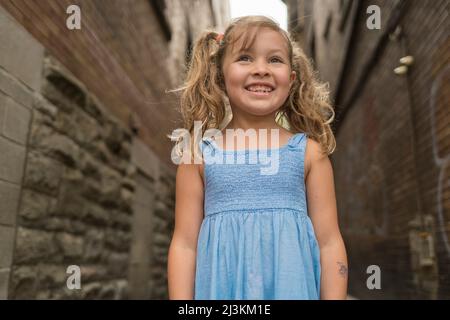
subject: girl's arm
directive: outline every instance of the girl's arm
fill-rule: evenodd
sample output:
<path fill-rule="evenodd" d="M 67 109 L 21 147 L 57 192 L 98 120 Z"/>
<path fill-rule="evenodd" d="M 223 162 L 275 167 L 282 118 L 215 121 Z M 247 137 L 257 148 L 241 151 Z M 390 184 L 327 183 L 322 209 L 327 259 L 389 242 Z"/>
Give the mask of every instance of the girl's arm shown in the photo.
<path fill-rule="evenodd" d="M 331 163 L 327 155 L 322 154 L 320 144 L 308 138 L 306 163 L 309 168 L 306 180 L 308 211 L 312 221 L 320 249 L 321 263 L 321 299 L 346 299 L 347 293 L 347 281 L 348 277 L 347 260 L 345 246 L 339 229 L 334 184 L 333 171 Z"/>
<path fill-rule="evenodd" d="M 177 169 L 176 184 L 175 225 L 174 232 L 169 250 L 168 261 L 168 275 L 169 299 L 181 299 L 190 300 L 194 298 L 194 287 L 197 241 L 199 232 L 203 217 L 203 183 L 199 171 L 198 165 L 192 164 L 180 164 Z"/>

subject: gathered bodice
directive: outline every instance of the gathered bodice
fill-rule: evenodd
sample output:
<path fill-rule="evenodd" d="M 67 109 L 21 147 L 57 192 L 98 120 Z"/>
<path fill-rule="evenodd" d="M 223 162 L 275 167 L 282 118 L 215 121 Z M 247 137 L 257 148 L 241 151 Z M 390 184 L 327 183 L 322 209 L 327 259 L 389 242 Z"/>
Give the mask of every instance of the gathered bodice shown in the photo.
<path fill-rule="evenodd" d="M 290 137 L 287 143 L 279 148 L 273 149 L 227 150 L 220 149 L 212 138 L 203 138 L 203 155 L 205 162 L 204 170 L 205 190 L 205 201 L 204 208 L 205 216 L 231 210 L 287 208 L 294 209 L 306 214 L 306 197 L 304 177 L 304 158 L 307 138 L 305 133 L 297 133 Z"/>

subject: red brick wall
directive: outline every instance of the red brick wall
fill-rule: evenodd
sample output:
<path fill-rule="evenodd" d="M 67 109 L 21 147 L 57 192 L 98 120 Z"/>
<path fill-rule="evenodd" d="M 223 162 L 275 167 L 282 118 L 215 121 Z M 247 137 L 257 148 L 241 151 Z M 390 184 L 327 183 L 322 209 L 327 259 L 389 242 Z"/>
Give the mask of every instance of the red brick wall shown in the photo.
<path fill-rule="evenodd" d="M 350 98 L 351 88 L 357 85 L 358 77 L 362 71 L 363 66 L 368 57 L 375 48 L 377 43 L 385 30 L 395 2 L 387 0 L 379 0 L 375 1 L 361 1 L 353 34 L 352 33 L 353 40 L 349 49 L 348 58 L 349 63 L 346 65 L 345 74 L 340 85 L 342 86 L 337 102 L 338 104 L 342 104 Z M 368 30 L 366 26 L 366 21 L 369 16 L 366 12 L 366 10 L 369 5 L 378 5 L 381 9 L 381 30 Z"/>
<path fill-rule="evenodd" d="M 449 180 L 450 144 L 449 81 L 450 43 L 449 39 L 448 0 L 432 1 L 407 0 L 396 12 L 396 2 L 384 0 L 368 1 L 362 0 L 359 5 L 342 79 L 335 92 L 337 117 L 336 125 L 337 149 L 332 156 L 341 229 L 347 246 L 350 272 L 349 293 L 361 299 L 450 298 L 450 202 Z M 319 61 L 332 61 L 345 50 L 344 43 L 323 40 L 318 34 L 316 40 L 319 73 L 324 81 L 331 81 L 340 66 L 330 66 Z M 381 9 L 381 30 L 369 30 L 366 26 L 366 10 L 369 5 L 378 5 Z M 380 42 L 388 33 L 388 21 L 394 21 L 394 13 L 400 13 L 398 23 L 402 27 L 405 41 L 401 39 Z M 378 265 L 381 270 L 381 290 L 368 290 L 366 281 L 370 275 L 365 272 L 370 265 Z M 405 76 L 398 76 L 392 71 L 400 65 L 399 59 L 406 55 L 413 55 L 416 61 Z M 314 15 L 327 14 L 335 5 L 325 2 L 314 3 Z M 426 250 L 418 248 L 417 244 L 426 244 L 429 239 L 433 255 L 426 261 Z M 324 19 L 310 20 L 306 28 L 320 30 Z M 330 35 L 336 33 L 337 24 L 333 22 Z M 309 47 L 310 43 L 307 38 L 303 46 Z M 307 17 L 312 12 L 304 12 Z"/>
<path fill-rule="evenodd" d="M 389 41 L 383 49 L 362 90 L 348 107 L 349 111 L 338 125 L 337 141 L 338 147 L 333 157 L 336 179 L 339 212 L 350 259 L 350 291 L 359 298 L 450 298 L 450 281 L 449 277 L 450 253 L 446 245 L 450 237 L 449 160 L 450 145 L 449 82 L 449 25 L 445 8 L 449 6 L 447 1 L 408 1 L 401 22 L 407 42 L 407 50 L 403 49 L 400 41 Z M 358 76 L 377 39 L 376 31 L 365 29 L 365 16 L 360 14 L 351 48 L 350 61 L 345 73 L 338 102 L 344 105 L 359 80 Z M 431 235 L 434 243 L 435 266 L 419 268 L 412 262 L 416 256 L 411 242 L 412 222 L 417 217 L 429 217 L 432 221 Z M 366 286 L 366 267 L 372 264 L 380 265 L 382 275 L 382 290 L 368 290 Z M 399 64 L 399 59 L 406 54 L 414 56 L 415 62 L 407 76 L 399 77 L 392 72 Z M 384 22 L 392 11 L 392 3 L 387 1 L 379 1 Z"/>

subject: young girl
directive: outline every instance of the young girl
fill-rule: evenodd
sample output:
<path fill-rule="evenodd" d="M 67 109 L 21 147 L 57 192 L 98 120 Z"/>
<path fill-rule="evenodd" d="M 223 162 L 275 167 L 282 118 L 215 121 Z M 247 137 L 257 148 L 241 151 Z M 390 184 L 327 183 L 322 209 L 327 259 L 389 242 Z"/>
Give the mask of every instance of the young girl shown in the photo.
<path fill-rule="evenodd" d="M 169 297 L 175 299 L 345 299 L 347 287 L 347 261 L 345 249 L 338 225 L 332 167 L 328 157 L 335 149 L 335 140 L 330 126 L 334 113 L 329 101 L 326 86 L 317 81 L 308 60 L 289 35 L 270 19 L 262 16 L 247 16 L 233 21 L 223 35 L 207 31 L 195 44 L 181 101 L 181 106 L 186 128 L 193 138 L 195 121 L 202 121 L 201 134 L 208 129 L 223 129 L 213 137 L 207 136 L 201 139 L 202 163 L 180 163 L 177 171 L 176 188 L 175 228 L 169 251 L 168 264 Z M 265 152 L 279 155 L 278 166 L 271 174 L 262 174 L 260 163 L 221 163 L 215 160 L 242 156 L 254 158 Z M 252 130 L 259 138 L 259 148 L 232 148 L 235 138 L 242 138 L 242 132 Z M 232 118 L 224 129 L 227 99 L 232 113 Z M 269 143 L 264 143 L 264 129 L 270 131 Z"/>

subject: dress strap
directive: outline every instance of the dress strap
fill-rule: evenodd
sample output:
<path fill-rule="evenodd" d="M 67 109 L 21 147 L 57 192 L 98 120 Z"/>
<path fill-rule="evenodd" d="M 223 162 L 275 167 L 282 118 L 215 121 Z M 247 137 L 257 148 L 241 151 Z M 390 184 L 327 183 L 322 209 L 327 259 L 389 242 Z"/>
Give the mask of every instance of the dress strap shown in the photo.
<path fill-rule="evenodd" d="M 304 150 L 307 140 L 307 134 L 305 133 L 296 133 L 289 139 L 288 146 L 290 150 Z"/>
<path fill-rule="evenodd" d="M 202 138 L 201 145 L 201 149 L 202 151 L 209 146 L 209 147 L 213 147 L 213 143 L 211 138 L 207 137 L 203 137 L 205 138 Z"/>
<path fill-rule="evenodd" d="M 200 146 L 203 157 L 207 157 L 214 156 L 217 151 L 216 149 L 214 140 L 210 137 L 203 137 Z"/>

